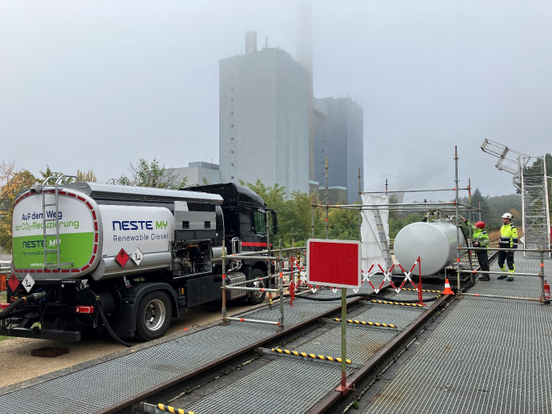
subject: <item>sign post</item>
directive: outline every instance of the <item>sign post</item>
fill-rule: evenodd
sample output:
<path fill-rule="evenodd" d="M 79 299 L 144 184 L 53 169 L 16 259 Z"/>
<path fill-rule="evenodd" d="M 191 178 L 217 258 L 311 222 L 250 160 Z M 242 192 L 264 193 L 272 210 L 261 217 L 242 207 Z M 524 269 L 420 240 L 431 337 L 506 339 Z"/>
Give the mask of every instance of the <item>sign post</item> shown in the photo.
<path fill-rule="evenodd" d="M 342 292 L 342 309 L 341 378 L 341 386 L 336 389 L 345 395 L 351 389 L 351 384 L 346 384 L 346 331 L 347 309 L 347 288 L 360 288 L 361 282 L 361 245 L 359 241 L 330 240 L 326 239 L 309 239 L 307 246 L 307 279 L 309 284 L 329 286 L 335 288 L 341 288 Z"/>

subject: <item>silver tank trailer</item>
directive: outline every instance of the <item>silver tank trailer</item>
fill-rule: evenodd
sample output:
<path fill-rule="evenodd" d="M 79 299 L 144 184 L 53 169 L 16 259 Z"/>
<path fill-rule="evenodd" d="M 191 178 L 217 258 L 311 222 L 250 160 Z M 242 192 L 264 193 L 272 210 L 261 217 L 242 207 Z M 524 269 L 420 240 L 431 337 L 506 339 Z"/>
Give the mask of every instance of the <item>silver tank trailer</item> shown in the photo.
<path fill-rule="evenodd" d="M 420 222 L 409 224 L 400 231 L 395 238 L 394 249 L 395 256 L 398 262 L 408 271 L 419 256 L 421 259 L 421 270 L 422 276 L 433 275 L 452 263 L 456 260 L 458 247 L 456 226 L 450 222 L 444 221 L 438 221 L 434 222 Z M 460 245 L 465 247 L 465 238 L 461 233 L 460 238 Z M 417 265 L 413 271 L 413 275 L 419 275 L 419 269 Z"/>

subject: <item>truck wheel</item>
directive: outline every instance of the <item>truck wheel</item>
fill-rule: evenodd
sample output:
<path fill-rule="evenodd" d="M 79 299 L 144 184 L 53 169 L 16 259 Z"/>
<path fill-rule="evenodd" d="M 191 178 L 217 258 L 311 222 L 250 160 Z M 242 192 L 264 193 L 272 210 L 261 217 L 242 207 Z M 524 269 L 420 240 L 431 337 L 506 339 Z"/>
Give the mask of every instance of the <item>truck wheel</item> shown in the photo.
<path fill-rule="evenodd" d="M 159 291 L 155 291 L 147 294 L 141 299 L 137 311 L 137 317 L 136 338 L 142 341 L 148 341 L 162 337 L 167 331 L 171 322 L 172 308 L 170 300 L 166 293 Z"/>
<path fill-rule="evenodd" d="M 265 298 L 266 292 L 254 291 L 250 291 L 248 295 L 248 302 L 251 304 L 259 304 L 263 302 Z M 266 276 L 262 270 L 258 269 L 253 269 L 251 276 L 252 279 L 260 278 Z M 260 288 L 267 286 L 264 281 L 258 281 L 248 285 L 250 286 Z"/>

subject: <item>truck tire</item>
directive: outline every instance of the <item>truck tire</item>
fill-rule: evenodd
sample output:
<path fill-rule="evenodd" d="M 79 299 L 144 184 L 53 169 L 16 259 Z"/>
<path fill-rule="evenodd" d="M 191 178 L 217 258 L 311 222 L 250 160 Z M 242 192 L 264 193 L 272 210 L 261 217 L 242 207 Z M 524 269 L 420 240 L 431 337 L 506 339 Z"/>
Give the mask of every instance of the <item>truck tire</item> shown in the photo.
<path fill-rule="evenodd" d="M 148 341 L 162 337 L 167 331 L 171 322 L 172 306 L 168 295 L 162 291 L 154 291 L 145 295 L 140 301 L 137 309 L 136 328 L 136 337 L 141 341 Z"/>
<path fill-rule="evenodd" d="M 254 291 L 250 291 L 248 295 L 248 303 L 256 305 L 263 302 L 265 298 L 266 292 Z M 251 273 L 251 279 L 260 278 L 266 276 L 261 269 L 253 269 Z M 247 286 L 257 287 L 261 288 L 266 286 L 265 281 L 261 281 L 259 282 L 255 282 Z"/>

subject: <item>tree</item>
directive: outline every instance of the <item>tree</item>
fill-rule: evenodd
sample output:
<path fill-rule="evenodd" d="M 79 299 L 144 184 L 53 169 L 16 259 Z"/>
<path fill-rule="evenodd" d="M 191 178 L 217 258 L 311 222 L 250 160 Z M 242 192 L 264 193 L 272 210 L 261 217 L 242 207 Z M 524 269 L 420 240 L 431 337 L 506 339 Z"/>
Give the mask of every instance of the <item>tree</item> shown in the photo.
<path fill-rule="evenodd" d="M 21 170 L 16 172 L 14 163 L 7 164 L 3 162 L 0 166 L 0 181 L 5 183 L 0 190 L 0 246 L 2 250 L 11 253 L 12 251 L 12 213 L 16 195 L 22 190 L 30 187 L 38 181 L 28 170 Z"/>
<path fill-rule="evenodd" d="M 491 217 L 491 210 L 488 203 L 486 198 L 482 194 L 478 188 L 476 188 L 473 194 L 471 201 L 471 206 L 477 208 L 481 207 L 481 217 L 483 221 L 488 221 Z M 472 217 L 472 220 L 475 220 L 478 216 L 476 211 L 473 212 L 477 215 L 474 217 Z"/>
<path fill-rule="evenodd" d="M 87 171 L 89 172 L 85 172 L 78 170 L 76 175 L 79 181 L 82 182 L 97 182 L 97 179 L 95 175 L 92 170 Z"/>
<path fill-rule="evenodd" d="M 356 209 L 334 208 L 329 211 L 328 217 L 329 229 L 329 238 L 333 239 L 350 240 L 359 240 L 359 211 Z"/>
<path fill-rule="evenodd" d="M 38 171 L 41 175 L 41 177 L 36 177 L 42 182 L 51 177 L 60 177 L 64 175 L 64 173 L 62 172 L 58 172 L 52 171 L 48 164 L 46 166 L 46 170 L 44 171 Z M 53 180 L 48 183 L 49 184 L 54 184 Z"/>
<path fill-rule="evenodd" d="M 313 197 L 299 191 L 295 191 L 290 199 L 286 201 L 282 215 L 282 219 L 278 216 L 279 222 L 283 222 L 278 226 L 282 229 L 280 233 L 285 247 L 298 246 L 304 246 L 307 239 L 311 238 L 312 234 L 312 215 L 313 211 L 311 206 L 313 202 Z M 321 208 L 314 208 L 314 225 L 315 237 L 324 237 L 324 223 L 325 217 Z"/>
<path fill-rule="evenodd" d="M 281 239 L 284 247 L 299 246 L 304 246 L 306 240 L 312 236 L 312 225 L 311 220 L 312 214 L 311 205 L 313 201 L 308 194 L 298 191 L 293 192 L 287 199 L 285 188 L 276 183 L 274 186 L 266 186 L 258 179 L 255 184 L 240 181 L 240 184 L 244 185 L 254 191 L 262 198 L 269 209 L 276 211 L 278 218 L 278 238 Z M 324 218 L 322 210 L 318 208 L 314 210 L 315 218 L 315 237 L 324 237 Z"/>
<path fill-rule="evenodd" d="M 410 213 L 405 217 L 401 218 L 389 219 L 389 238 L 395 238 L 401 229 L 409 224 L 416 222 L 420 222 L 423 218 L 424 214 L 420 213 Z"/>
<path fill-rule="evenodd" d="M 173 174 L 171 169 L 166 169 L 164 165 L 160 166 L 159 162 L 155 158 L 149 164 L 145 159 L 141 158 L 136 166 L 130 163 L 130 168 L 131 176 L 129 177 L 123 175 L 119 178 L 118 183 L 124 185 L 128 185 L 146 187 L 151 187 L 173 189 L 179 189 L 187 186 L 187 177 L 181 180 L 178 179 L 178 176 Z"/>
<path fill-rule="evenodd" d="M 3 161 L 0 165 L 0 182 L 6 182 L 6 185 L 9 185 L 10 179 L 12 178 L 15 171 L 15 162 L 7 163 Z M 3 190 L 0 194 L 0 210 L 7 200 L 7 197 L 9 193 Z"/>
<path fill-rule="evenodd" d="M 524 171 L 525 175 L 535 174 L 539 175 L 544 173 L 544 169 L 542 163 L 543 159 L 542 157 L 535 160 L 532 165 L 527 167 Z M 546 169 L 546 177 L 552 177 L 552 155 L 548 153 L 544 155 L 544 166 Z M 552 186 L 552 179 L 547 178 L 546 183 L 547 188 L 548 187 L 548 203 L 549 215 L 552 210 L 552 198 L 551 194 Z"/>
<path fill-rule="evenodd" d="M 285 188 L 276 183 L 274 186 L 267 186 L 262 183 L 260 179 L 257 179 L 256 183 L 254 184 L 240 180 L 240 184 L 246 186 L 252 190 L 260 196 L 264 201 L 268 208 L 272 209 L 278 212 L 278 210 L 282 210 L 284 204 L 286 199 L 286 193 Z"/>

